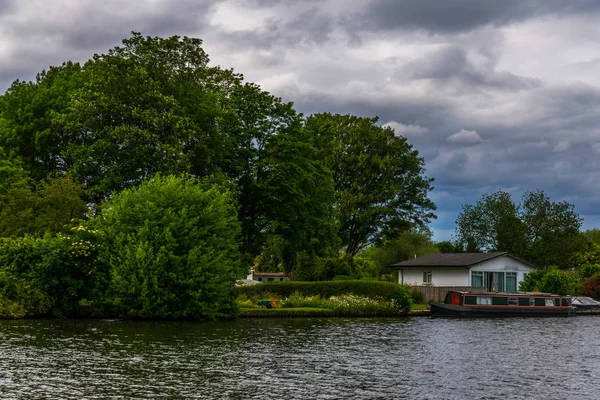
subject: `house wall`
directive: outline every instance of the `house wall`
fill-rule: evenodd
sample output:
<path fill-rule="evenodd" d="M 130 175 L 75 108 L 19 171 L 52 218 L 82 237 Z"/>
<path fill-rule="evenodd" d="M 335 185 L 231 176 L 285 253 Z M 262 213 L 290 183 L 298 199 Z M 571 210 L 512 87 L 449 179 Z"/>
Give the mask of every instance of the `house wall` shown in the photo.
<path fill-rule="evenodd" d="M 423 272 L 432 272 L 432 285 L 437 286 L 470 286 L 470 275 L 467 267 L 461 267 L 457 268 L 451 267 L 436 268 L 426 267 L 413 267 L 409 268 L 400 269 L 398 275 L 399 279 L 399 283 L 415 285 L 423 285 Z"/>
<path fill-rule="evenodd" d="M 412 267 L 399 269 L 398 278 L 399 283 L 415 285 L 423 285 L 423 272 L 432 272 L 432 286 L 471 286 L 471 275 L 470 271 L 517 272 L 517 287 L 524 278 L 525 274 L 533 271 L 535 269 L 520 261 L 508 256 L 503 256 L 488 260 L 469 268 L 463 267 L 442 267 L 438 268 L 426 267 Z"/>
<path fill-rule="evenodd" d="M 491 260 L 488 260 L 470 268 L 471 271 L 482 271 L 505 272 L 517 272 L 517 289 L 519 284 L 524 278 L 525 274 L 533 271 L 535 269 L 524 263 L 509 256 L 501 256 L 503 257 L 498 257 Z M 468 286 L 471 286 L 471 275 L 469 272 L 468 277 Z"/>

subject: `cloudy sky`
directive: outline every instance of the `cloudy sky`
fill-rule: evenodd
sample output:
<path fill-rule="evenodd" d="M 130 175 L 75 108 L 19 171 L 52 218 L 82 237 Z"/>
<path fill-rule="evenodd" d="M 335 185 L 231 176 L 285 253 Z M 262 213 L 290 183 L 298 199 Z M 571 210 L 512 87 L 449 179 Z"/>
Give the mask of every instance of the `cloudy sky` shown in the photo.
<path fill-rule="evenodd" d="M 296 109 L 307 114 L 324 111 L 376 117 L 410 140 L 426 160 L 427 175 L 436 178 L 432 197 L 438 206 L 438 220 L 431 224 L 436 240 L 449 239 L 462 204 L 473 204 L 483 193 L 506 189 L 518 200 L 526 190 L 544 189 L 554 201 L 568 200 L 585 219 L 584 228 L 600 227 L 600 17 L 600 0 L 235 0 L 223 1 L 181 0 L 0 0 L 0 92 L 4 92 L 14 79 L 32 80 L 38 71 L 66 60 L 84 61 L 117 45 L 134 30 L 150 36 L 184 35 L 201 38 L 213 64 L 235 69 L 267 90 L 296 104 Z"/>

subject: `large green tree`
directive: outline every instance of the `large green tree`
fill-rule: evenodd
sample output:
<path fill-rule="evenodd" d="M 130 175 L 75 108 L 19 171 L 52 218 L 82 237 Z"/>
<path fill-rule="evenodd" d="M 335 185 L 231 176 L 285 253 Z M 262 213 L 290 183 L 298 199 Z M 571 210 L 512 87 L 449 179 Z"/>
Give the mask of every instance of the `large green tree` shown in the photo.
<path fill-rule="evenodd" d="M 455 240 L 467 246 L 468 251 L 507 251 L 530 260 L 542 266 L 552 265 L 567 266 L 572 255 L 581 250 L 586 243 L 579 231 L 582 221 L 581 217 L 575 212 L 573 205 L 565 201 L 554 202 L 541 190 L 524 193 L 520 203 L 514 203 L 509 193 L 500 190 L 492 194 L 486 194 L 474 205 L 464 205 L 456 221 Z"/>
<path fill-rule="evenodd" d="M 225 159 L 220 168 L 238 184 L 240 209 L 239 213 L 242 226 L 244 251 L 252 257 L 259 257 L 257 268 L 269 270 L 283 270 L 294 273 L 298 251 L 308 251 L 316 256 L 321 256 L 340 245 L 336 242 L 337 231 L 333 215 L 333 183 L 330 172 L 319 159 L 314 148 L 302 129 L 302 118 L 293 108 L 291 103 L 285 103 L 253 84 L 243 84 L 233 89 L 227 104 L 228 108 L 220 123 L 220 129 L 229 139 L 233 152 L 231 157 Z"/>
<path fill-rule="evenodd" d="M 187 173 L 197 176 L 205 176 L 216 170 L 216 164 L 230 150 L 219 130 L 217 121 L 221 114 L 221 106 L 230 86 L 237 85 L 240 78 L 231 72 L 207 66 L 209 59 L 201 46 L 202 40 L 175 36 L 168 38 L 146 37 L 134 32 L 131 38 L 123 40 L 123 45 L 110 50 L 107 54 L 97 55 L 83 66 L 89 79 L 73 96 L 69 108 L 61 119 L 70 133 L 71 141 L 66 151 L 66 158 L 72 160 L 70 171 L 87 185 L 93 200 L 101 200 L 113 191 L 137 184 L 158 172 L 169 174 Z"/>
<path fill-rule="evenodd" d="M 369 244 L 380 241 L 387 236 L 392 237 L 414 225 L 424 225 L 434 217 L 435 204 L 427 197 L 433 180 L 424 176 L 424 160 L 405 138 L 394 134 L 393 129 L 377 126 L 377 118 L 364 118 L 348 115 L 334 115 L 325 113 L 311 116 L 306 120 L 305 130 L 312 137 L 314 145 L 319 151 L 318 155 L 332 172 L 335 191 L 335 212 L 340 225 L 339 234 L 347 254 L 354 255 Z"/>
<path fill-rule="evenodd" d="M 86 79 L 86 75 L 79 64 L 66 61 L 62 66 L 52 67 L 47 71 L 43 71 L 37 75 L 35 82 L 16 81 L 0 99 L 0 146 L 20 159 L 24 168 L 32 179 L 40 181 L 59 172 L 66 172 L 70 166 L 70 160 L 66 158 L 65 150 L 68 144 L 73 140 L 60 117 L 67 109 L 76 90 L 82 87 Z"/>

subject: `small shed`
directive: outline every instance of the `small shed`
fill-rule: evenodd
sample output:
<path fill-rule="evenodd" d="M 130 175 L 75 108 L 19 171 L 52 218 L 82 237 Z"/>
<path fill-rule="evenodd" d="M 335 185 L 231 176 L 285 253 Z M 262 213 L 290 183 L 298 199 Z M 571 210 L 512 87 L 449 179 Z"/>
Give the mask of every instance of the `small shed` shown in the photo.
<path fill-rule="evenodd" d="M 252 272 L 252 279 L 256 281 L 265 283 L 266 282 L 274 282 L 285 281 L 290 278 L 284 273 L 280 272 Z"/>

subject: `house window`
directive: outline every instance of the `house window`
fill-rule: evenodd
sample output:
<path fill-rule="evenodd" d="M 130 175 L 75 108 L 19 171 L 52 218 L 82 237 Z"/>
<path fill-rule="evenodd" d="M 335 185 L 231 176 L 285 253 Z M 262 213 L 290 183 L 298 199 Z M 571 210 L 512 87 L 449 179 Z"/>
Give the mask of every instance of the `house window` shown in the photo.
<path fill-rule="evenodd" d="M 423 283 L 426 284 L 431 284 L 432 282 L 432 272 L 423 272 Z"/>
<path fill-rule="evenodd" d="M 262 277 L 259 277 L 257 278 L 259 282 L 260 280 L 262 283 Z"/>
<path fill-rule="evenodd" d="M 471 286 L 474 287 L 484 287 L 483 280 L 483 272 L 479 271 L 473 271 L 471 274 Z"/>
<path fill-rule="evenodd" d="M 506 275 L 506 291 L 512 293 L 517 292 L 517 273 L 515 272 L 507 272 Z"/>

